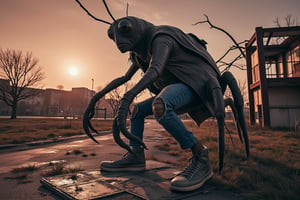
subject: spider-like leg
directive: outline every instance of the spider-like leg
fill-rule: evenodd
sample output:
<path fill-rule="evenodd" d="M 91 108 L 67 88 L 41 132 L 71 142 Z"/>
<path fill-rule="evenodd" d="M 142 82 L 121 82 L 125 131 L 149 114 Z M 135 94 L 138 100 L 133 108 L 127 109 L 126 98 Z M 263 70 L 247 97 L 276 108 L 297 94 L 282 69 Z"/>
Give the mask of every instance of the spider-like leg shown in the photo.
<path fill-rule="evenodd" d="M 245 145 L 245 147 L 247 158 L 251 157 L 250 156 L 249 143 L 248 136 L 244 114 L 243 106 L 244 106 L 243 98 L 242 96 L 236 80 L 232 74 L 228 71 L 227 71 L 223 73 L 220 80 L 222 87 L 223 91 L 225 91 L 227 85 L 228 85 L 231 91 L 233 97 L 234 103 L 235 109 L 236 107 L 238 123 L 241 129 Z"/>
<path fill-rule="evenodd" d="M 223 96 L 221 87 L 217 79 L 211 79 L 208 83 L 208 87 L 209 91 L 212 96 L 213 103 L 214 107 L 214 112 L 213 116 L 216 117 L 218 126 L 219 149 L 219 173 L 222 170 L 224 161 L 224 151 L 225 147 L 224 134 L 224 126 L 225 110 Z"/>
<path fill-rule="evenodd" d="M 237 111 L 233 101 L 232 98 L 227 98 L 225 99 L 224 100 L 224 105 L 225 107 L 229 106 L 231 109 L 234 116 L 235 125 L 240 139 L 243 144 L 243 139 L 241 131 L 241 128 L 239 123 Z"/>

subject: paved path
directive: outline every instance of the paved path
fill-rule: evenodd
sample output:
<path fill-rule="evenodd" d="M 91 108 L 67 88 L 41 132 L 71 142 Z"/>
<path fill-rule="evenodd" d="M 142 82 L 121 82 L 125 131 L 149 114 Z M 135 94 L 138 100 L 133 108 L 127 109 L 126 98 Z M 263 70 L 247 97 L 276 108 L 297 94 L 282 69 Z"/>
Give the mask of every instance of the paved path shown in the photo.
<path fill-rule="evenodd" d="M 85 172 L 98 172 L 97 178 L 103 179 L 103 174 L 99 173 L 98 169 L 99 162 L 103 160 L 112 160 L 119 159 L 126 151 L 119 147 L 114 143 L 111 134 L 107 135 L 96 137 L 100 144 L 95 143 L 89 139 L 82 139 L 69 142 L 37 147 L 30 149 L 22 149 L 22 151 L 13 151 L 13 148 L 6 152 L 2 149 L 0 155 L 0 197 L 7 200 L 14 199 L 47 199 L 45 200 L 62 199 L 41 185 L 40 180 L 43 176 L 42 174 L 48 171 L 51 167 L 51 163 L 58 162 L 64 163 L 68 166 L 79 167 L 85 170 Z M 135 192 L 147 199 L 184 199 L 191 200 L 196 199 L 233 200 L 238 199 L 238 196 L 208 184 L 203 189 L 190 193 L 174 193 L 169 190 L 169 180 L 178 169 L 174 166 L 168 166 L 163 163 L 159 163 L 148 160 L 148 169 L 145 173 L 121 175 L 135 181 L 136 187 Z M 154 148 L 158 141 L 164 139 L 160 132 L 163 128 L 153 120 L 149 120 L 145 125 L 145 142 L 149 149 L 146 153 L 148 159 L 152 155 L 164 157 L 164 159 L 175 159 L 166 153 Z M 31 172 L 24 172 L 12 173 L 11 170 L 25 166 L 33 165 L 38 166 L 38 169 Z"/>

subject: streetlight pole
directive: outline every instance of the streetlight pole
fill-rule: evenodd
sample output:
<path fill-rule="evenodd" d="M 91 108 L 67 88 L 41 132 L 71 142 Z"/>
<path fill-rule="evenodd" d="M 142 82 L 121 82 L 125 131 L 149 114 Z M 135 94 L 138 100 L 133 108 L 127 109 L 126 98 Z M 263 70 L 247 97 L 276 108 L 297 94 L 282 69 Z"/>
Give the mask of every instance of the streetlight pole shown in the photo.
<path fill-rule="evenodd" d="M 92 92 L 93 92 L 94 80 L 92 77 L 91 81 L 92 79 Z"/>

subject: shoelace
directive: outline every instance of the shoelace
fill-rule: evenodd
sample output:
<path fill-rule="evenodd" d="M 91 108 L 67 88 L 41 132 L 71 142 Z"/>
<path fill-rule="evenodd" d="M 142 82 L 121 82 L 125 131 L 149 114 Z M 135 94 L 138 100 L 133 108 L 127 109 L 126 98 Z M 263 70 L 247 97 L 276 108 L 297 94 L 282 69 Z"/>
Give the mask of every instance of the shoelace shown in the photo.
<path fill-rule="evenodd" d="M 126 160 L 134 158 L 137 158 L 136 155 L 131 153 L 132 152 L 128 152 L 124 154 L 122 158 L 122 160 Z"/>
<path fill-rule="evenodd" d="M 128 158 L 132 158 L 130 157 L 132 156 L 130 152 L 128 152 L 124 154 L 122 158 L 122 160 L 127 160 Z"/>
<path fill-rule="evenodd" d="M 201 164 L 201 160 L 197 157 L 199 156 L 193 156 L 193 157 L 189 159 L 190 164 L 180 173 L 178 175 L 184 176 L 185 178 L 190 179 L 194 176 L 197 171 L 200 170 Z"/>

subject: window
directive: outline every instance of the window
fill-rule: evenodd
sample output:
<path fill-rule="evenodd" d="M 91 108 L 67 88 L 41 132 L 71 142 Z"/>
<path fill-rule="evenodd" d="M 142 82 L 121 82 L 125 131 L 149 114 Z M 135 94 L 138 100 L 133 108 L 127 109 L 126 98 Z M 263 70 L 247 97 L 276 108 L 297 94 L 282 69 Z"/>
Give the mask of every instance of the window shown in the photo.
<path fill-rule="evenodd" d="M 266 61 L 265 65 L 266 67 L 266 74 L 267 78 L 277 78 L 276 62 L 277 61 L 271 60 L 270 61 Z"/>
<path fill-rule="evenodd" d="M 300 46 L 297 46 L 297 47 L 288 52 L 287 51 L 286 57 L 287 63 L 287 67 L 288 77 L 300 77 Z"/>
<path fill-rule="evenodd" d="M 259 71 L 258 56 L 257 49 L 256 52 L 255 50 L 251 56 L 252 70 L 252 82 L 254 83 L 258 81 L 259 81 Z"/>

